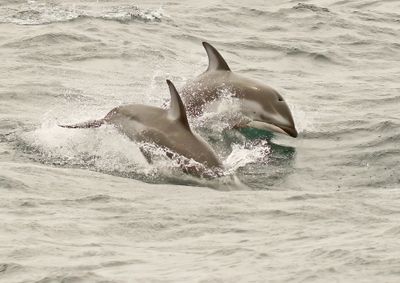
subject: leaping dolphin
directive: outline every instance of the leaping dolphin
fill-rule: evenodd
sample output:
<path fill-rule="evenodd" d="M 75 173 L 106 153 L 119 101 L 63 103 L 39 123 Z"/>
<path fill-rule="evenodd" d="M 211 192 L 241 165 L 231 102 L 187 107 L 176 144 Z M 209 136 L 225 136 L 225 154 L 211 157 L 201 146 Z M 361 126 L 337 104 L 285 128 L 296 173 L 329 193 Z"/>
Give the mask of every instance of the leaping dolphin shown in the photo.
<path fill-rule="evenodd" d="M 207 53 L 209 61 L 209 65 L 207 70 L 196 78 L 185 85 L 181 91 L 182 98 L 190 115 L 199 116 L 204 110 L 207 103 L 214 102 L 221 98 L 221 90 L 226 89 L 230 91 L 233 97 L 240 99 L 240 110 L 245 117 L 249 118 L 249 121 L 244 124 L 236 125 L 235 128 L 253 128 L 266 130 L 286 134 L 292 137 L 296 137 L 298 135 L 290 109 L 282 97 L 277 91 L 261 82 L 244 77 L 231 71 L 228 65 L 222 56 L 213 46 L 206 42 L 202 42 Z"/>
<path fill-rule="evenodd" d="M 113 109 L 102 119 L 89 121 L 72 125 L 59 125 L 65 128 L 96 128 L 106 123 L 111 124 L 118 128 L 120 131 L 131 139 L 141 142 L 147 142 L 154 143 L 167 149 L 167 156 L 172 157 L 175 153 L 202 164 L 208 169 L 220 169 L 222 165 L 216 154 L 208 144 L 197 134 L 191 130 L 187 117 L 185 107 L 175 87 L 171 81 L 167 80 L 171 97 L 170 108 L 167 110 L 151 106 L 136 104 L 120 106 Z M 190 165 L 184 168 L 187 172 L 199 175 L 203 173 L 198 171 L 199 168 Z"/>

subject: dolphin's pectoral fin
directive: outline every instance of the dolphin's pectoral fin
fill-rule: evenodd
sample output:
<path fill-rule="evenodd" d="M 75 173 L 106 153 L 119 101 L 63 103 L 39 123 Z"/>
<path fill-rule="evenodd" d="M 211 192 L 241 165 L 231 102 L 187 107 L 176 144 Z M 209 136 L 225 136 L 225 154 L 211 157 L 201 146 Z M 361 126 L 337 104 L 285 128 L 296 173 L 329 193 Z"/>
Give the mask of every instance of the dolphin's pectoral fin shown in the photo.
<path fill-rule="evenodd" d="M 211 71 L 220 70 L 230 71 L 230 69 L 228 65 L 224 59 L 221 55 L 213 46 L 206 42 L 203 42 L 203 45 L 207 53 L 209 60 L 209 65 L 207 71 Z"/>
<path fill-rule="evenodd" d="M 175 87 L 171 81 L 167 79 L 167 83 L 169 87 L 171 99 L 170 104 L 170 108 L 168 111 L 168 115 L 171 119 L 179 121 L 189 130 L 190 130 L 190 128 L 186 113 L 186 110 L 184 105 Z"/>
<path fill-rule="evenodd" d="M 58 125 L 59 127 L 68 128 L 97 128 L 104 124 L 105 123 L 104 119 L 99 119 L 101 120 L 93 120 L 80 123 L 71 125 Z"/>

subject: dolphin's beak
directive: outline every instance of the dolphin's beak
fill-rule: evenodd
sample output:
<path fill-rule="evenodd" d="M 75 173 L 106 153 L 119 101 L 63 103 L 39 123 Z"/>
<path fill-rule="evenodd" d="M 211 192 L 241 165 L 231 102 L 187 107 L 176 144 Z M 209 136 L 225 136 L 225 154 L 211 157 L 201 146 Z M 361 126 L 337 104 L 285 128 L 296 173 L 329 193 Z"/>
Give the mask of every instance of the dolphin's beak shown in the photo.
<path fill-rule="evenodd" d="M 246 127 L 254 128 L 264 130 L 266 130 L 279 133 L 288 135 L 295 138 L 299 135 L 294 125 L 292 126 L 284 126 L 272 124 L 260 121 L 256 121 L 254 120 L 245 125 L 247 126 Z"/>

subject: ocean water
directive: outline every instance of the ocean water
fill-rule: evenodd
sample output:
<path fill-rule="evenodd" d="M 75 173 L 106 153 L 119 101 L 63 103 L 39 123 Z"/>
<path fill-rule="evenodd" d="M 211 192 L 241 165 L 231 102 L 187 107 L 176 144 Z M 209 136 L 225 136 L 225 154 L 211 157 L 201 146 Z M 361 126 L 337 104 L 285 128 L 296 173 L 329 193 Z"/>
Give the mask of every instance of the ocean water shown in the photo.
<path fill-rule="evenodd" d="M 177 1 L 1 0 L 0 8 L 0 282 L 400 282 L 400 1 L 348 1 L 326 0 L 304 1 Z M 168 159 L 156 148 L 151 148 L 156 162 L 148 164 L 135 143 L 108 126 L 97 129 L 74 130 L 59 128 L 58 123 L 73 123 L 102 117 L 112 108 L 120 104 L 139 103 L 160 106 L 168 99 L 167 78 L 179 88 L 207 68 L 207 59 L 201 41 L 208 41 L 221 52 L 233 71 L 264 82 L 280 91 L 292 110 L 299 134 L 298 139 L 277 135 L 264 140 L 251 140 L 227 129 L 237 114 L 229 99 L 219 113 L 208 113 L 190 121 L 193 128 L 213 145 L 225 164 L 225 176 L 214 179 L 201 179 L 183 174 L 176 163 Z"/>

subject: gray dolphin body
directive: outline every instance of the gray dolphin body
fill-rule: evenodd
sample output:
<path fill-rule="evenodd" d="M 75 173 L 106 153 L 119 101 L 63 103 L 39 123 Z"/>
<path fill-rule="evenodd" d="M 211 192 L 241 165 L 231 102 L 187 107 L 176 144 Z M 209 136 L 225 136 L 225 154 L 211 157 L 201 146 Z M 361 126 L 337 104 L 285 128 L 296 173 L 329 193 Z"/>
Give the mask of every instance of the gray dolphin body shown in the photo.
<path fill-rule="evenodd" d="M 187 120 L 186 111 L 185 107 L 180 97 L 173 84 L 167 80 L 169 86 L 171 98 L 170 107 L 168 110 L 150 106 L 138 104 L 128 105 L 117 107 L 111 110 L 103 119 L 90 121 L 73 125 L 60 125 L 61 127 L 70 128 L 94 128 L 99 127 L 103 124 L 111 124 L 117 127 L 120 131 L 131 139 L 141 142 L 147 142 L 154 143 L 189 159 L 192 159 L 202 164 L 208 169 L 221 168 L 222 165 L 217 156 L 210 146 L 197 134 L 192 131 Z M 196 168 L 188 167 L 187 171 L 196 175 L 201 174 Z M 170 151 L 167 155 L 171 156 L 173 155 Z"/>
<path fill-rule="evenodd" d="M 277 91 L 261 82 L 244 77 L 231 71 L 225 60 L 221 55 L 214 47 L 203 41 L 203 45 L 206 50 L 209 60 L 209 65 L 207 71 L 188 83 L 182 88 L 181 93 L 189 114 L 196 116 L 201 114 L 204 110 L 207 103 L 218 101 L 220 99 L 224 89 L 232 93 L 232 96 L 239 99 L 240 103 L 240 111 L 250 120 L 244 124 L 234 126 L 238 128 L 244 127 L 261 129 L 286 134 L 295 138 L 298 135 L 290 109 L 282 97 Z"/>

